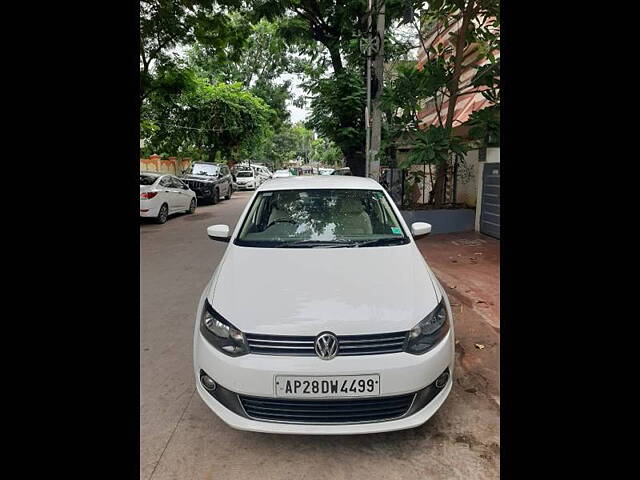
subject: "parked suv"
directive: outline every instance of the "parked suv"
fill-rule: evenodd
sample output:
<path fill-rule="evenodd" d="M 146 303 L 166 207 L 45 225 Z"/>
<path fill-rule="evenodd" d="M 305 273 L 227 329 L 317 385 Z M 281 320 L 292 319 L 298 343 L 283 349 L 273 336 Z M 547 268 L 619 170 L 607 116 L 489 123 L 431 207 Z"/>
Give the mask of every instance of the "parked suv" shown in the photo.
<path fill-rule="evenodd" d="M 221 198 L 229 199 L 233 192 L 233 180 L 228 167 L 226 165 L 206 162 L 194 162 L 183 174 L 181 178 L 196 194 L 198 200 L 204 200 L 216 205 Z"/>

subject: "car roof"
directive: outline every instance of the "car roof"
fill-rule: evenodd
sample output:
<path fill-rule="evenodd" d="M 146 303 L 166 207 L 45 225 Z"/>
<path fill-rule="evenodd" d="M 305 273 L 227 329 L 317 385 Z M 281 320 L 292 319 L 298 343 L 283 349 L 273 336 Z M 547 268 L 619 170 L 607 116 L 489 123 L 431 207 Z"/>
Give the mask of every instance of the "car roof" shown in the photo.
<path fill-rule="evenodd" d="M 325 189 L 355 189 L 378 190 L 383 190 L 381 185 L 373 179 L 363 177 L 351 176 L 301 176 L 281 177 L 269 180 L 259 187 L 257 191 L 286 190 Z"/>
<path fill-rule="evenodd" d="M 172 175 L 168 173 L 162 173 L 146 171 L 140 171 L 140 175 L 145 175 L 153 177 L 159 177 L 165 175 Z"/>

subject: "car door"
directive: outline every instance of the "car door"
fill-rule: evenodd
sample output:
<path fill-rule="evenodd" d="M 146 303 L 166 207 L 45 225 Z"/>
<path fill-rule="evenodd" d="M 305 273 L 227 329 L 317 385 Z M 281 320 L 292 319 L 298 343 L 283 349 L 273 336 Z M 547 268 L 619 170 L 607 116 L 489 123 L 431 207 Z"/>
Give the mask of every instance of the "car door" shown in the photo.
<path fill-rule="evenodd" d="M 177 208 L 181 210 L 186 210 L 189 208 L 191 199 L 190 191 L 185 183 L 176 177 L 172 177 L 172 182 L 175 192 L 179 207 Z"/>
<path fill-rule="evenodd" d="M 175 191 L 171 177 L 169 175 L 165 175 L 160 179 L 159 184 L 159 194 L 158 194 L 161 198 L 162 202 L 168 204 L 169 213 L 173 213 L 178 209 L 176 205 L 179 201 L 176 197 Z"/>
<path fill-rule="evenodd" d="M 222 166 L 220 170 L 221 176 L 221 186 L 220 191 L 222 197 L 229 195 L 231 192 L 231 188 L 230 175 L 228 167 Z"/>

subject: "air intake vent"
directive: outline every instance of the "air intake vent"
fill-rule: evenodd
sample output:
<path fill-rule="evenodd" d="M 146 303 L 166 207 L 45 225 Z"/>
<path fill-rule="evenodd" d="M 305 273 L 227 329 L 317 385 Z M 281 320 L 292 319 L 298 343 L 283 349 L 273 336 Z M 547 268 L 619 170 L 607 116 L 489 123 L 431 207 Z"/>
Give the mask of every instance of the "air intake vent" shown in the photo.
<path fill-rule="evenodd" d="M 370 398 L 350 399 L 304 400 L 257 397 L 239 395 L 239 399 L 248 416 L 255 419 L 289 423 L 324 424 L 336 424 L 374 422 L 385 421 L 401 417 L 407 413 L 414 399 L 415 393 L 406 395 Z"/>

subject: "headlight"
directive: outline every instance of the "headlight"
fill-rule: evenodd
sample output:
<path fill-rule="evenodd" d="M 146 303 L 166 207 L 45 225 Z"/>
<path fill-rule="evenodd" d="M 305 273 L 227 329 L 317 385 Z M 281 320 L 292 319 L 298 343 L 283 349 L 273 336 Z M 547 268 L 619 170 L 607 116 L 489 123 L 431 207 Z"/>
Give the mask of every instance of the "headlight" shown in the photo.
<path fill-rule="evenodd" d="M 437 307 L 411 330 L 410 330 L 406 344 L 405 351 L 412 354 L 422 354 L 426 352 L 436 345 L 446 334 L 449 328 L 448 316 L 444 299 L 444 296 Z"/>
<path fill-rule="evenodd" d="M 216 348 L 220 351 L 232 357 L 240 356 L 249 353 L 249 348 L 244 333 L 237 329 L 212 308 L 206 298 L 200 322 L 200 330 L 204 337 Z"/>

